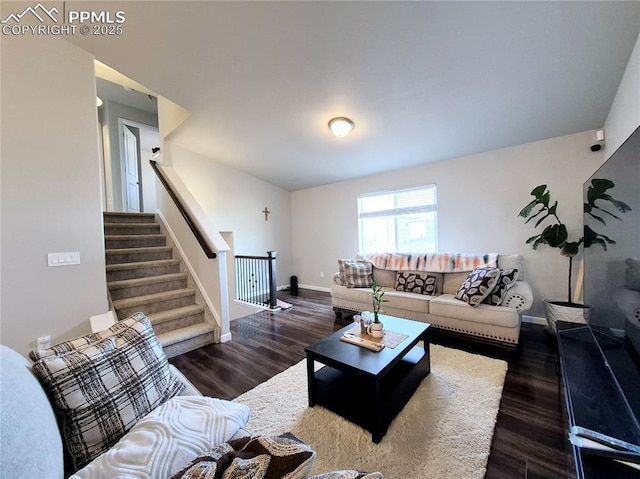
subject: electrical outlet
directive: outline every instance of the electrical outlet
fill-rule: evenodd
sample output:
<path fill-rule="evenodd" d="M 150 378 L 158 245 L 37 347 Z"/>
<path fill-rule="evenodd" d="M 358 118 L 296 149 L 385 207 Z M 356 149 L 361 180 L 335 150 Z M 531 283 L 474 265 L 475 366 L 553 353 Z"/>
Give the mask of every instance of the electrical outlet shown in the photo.
<path fill-rule="evenodd" d="M 51 336 L 45 336 L 41 337 L 37 337 L 37 348 L 40 349 L 47 349 L 51 347 Z"/>
<path fill-rule="evenodd" d="M 324 278 L 324 272 L 320 272 L 320 277 L 323 278 Z"/>

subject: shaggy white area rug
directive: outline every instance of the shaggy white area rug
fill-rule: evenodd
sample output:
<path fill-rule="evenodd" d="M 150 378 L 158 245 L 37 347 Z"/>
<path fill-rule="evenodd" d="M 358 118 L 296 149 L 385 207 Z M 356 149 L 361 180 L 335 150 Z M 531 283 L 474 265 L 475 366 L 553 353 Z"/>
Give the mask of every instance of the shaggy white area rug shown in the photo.
<path fill-rule="evenodd" d="M 251 418 L 245 429 L 256 435 L 275 435 L 289 431 L 314 448 L 317 453 L 313 474 L 339 469 L 357 469 L 365 471 L 381 471 L 386 479 L 436 479 L 480 479 L 484 477 L 507 368 L 507 362 L 431 344 L 431 373 L 421 384 L 409 402 L 393 421 L 380 444 L 373 444 L 370 433 L 320 406 L 308 408 L 306 364 L 304 360 L 233 400 L 250 406 Z M 356 401 L 367 401 L 367 397 L 359 397 Z"/>

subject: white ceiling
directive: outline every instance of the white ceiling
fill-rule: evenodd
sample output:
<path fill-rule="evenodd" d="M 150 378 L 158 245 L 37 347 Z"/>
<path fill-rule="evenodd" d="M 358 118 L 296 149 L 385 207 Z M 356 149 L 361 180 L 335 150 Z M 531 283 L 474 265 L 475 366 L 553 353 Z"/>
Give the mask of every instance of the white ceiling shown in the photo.
<path fill-rule="evenodd" d="M 313 2 L 172 2 L 103 2 L 105 10 L 126 12 L 123 36 L 75 36 L 68 39 L 93 53 L 97 59 L 191 111 L 194 115 L 171 136 L 173 140 L 217 162 L 227 164 L 289 190 L 295 190 L 602 127 L 640 30 L 640 2 Z M 326 124 L 333 116 L 347 116 L 355 122 L 355 130 L 346 138 L 334 138 Z M 94 11 L 101 2 L 90 2 Z"/>

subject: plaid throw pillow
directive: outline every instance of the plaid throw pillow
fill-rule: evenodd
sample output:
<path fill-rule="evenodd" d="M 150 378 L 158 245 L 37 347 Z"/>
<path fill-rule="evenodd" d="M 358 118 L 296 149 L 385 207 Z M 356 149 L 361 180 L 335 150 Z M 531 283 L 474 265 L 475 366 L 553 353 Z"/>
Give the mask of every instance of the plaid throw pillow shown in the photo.
<path fill-rule="evenodd" d="M 456 294 L 456 299 L 463 301 L 474 307 L 479 305 L 493 290 L 499 279 L 500 270 L 496 268 L 488 268 L 477 268 L 471 272 L 467 278 L 462 284 Z"/>
<path fill-rule="evenodd" d="M 500 271 L 498 281 L 492 291 L 483 301 L 483 303 L 493 305 L 498 305 L 502 304 L 507 292 L 515 283 L 518 277 L 518 269 L 505 269 Z"/>
<path fill-rule="evenodd" d="M 180 393 L 184 388 L 184 383 L 171 376 L 167 359 L 152 329 L 150 320 L 140 313 L 134 317 L 124 320 L 131 326 L 119 325 L 120 331 L 97 341 L 87 340 L 90 344 L 59 355 L 50 355 L 35 362 L 32 369 L 48 394 L 59 418 L 66 446 L 76 469 L 82 467 L 111 447 L 141 419 L 170 398 Z M 66 349 L 68 344 L 61 348 Z"/>
<path fill-rule="evenodd" d="M 368 287 L 372 287 L 372 265 L 369 261 L 347 260 L 339 260 L 340 275 L 344 284 L 349 288 Z"/>
<path fill-rule="evenodd" d="M 431 295 L 435 294 L 437 278 L 435 276 L 425 273 L 402 271 L 398 271 L 397 273 L 395 289 L 399 291 L 411 292 L 419 294 Z"/>

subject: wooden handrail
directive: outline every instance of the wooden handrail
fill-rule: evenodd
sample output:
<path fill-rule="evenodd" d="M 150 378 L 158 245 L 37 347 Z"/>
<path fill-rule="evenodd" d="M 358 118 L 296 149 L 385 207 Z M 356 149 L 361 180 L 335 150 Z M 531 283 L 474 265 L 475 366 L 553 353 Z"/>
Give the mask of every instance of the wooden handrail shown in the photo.
<path fill-rule="evenodd" d="M 172 198 L 176 206 L 182 215 L 193 234 L 202 248 L 208 259 L 216 258 L 217 254 L 212 250 L 205 239 L 205 237 L 201 232 L 196 223 L 182 203 L 178 196 L 174 191 L 157 164 L 155 160 L 150 160 L 151 166 L 165 188 L 170 197 Z"/>

